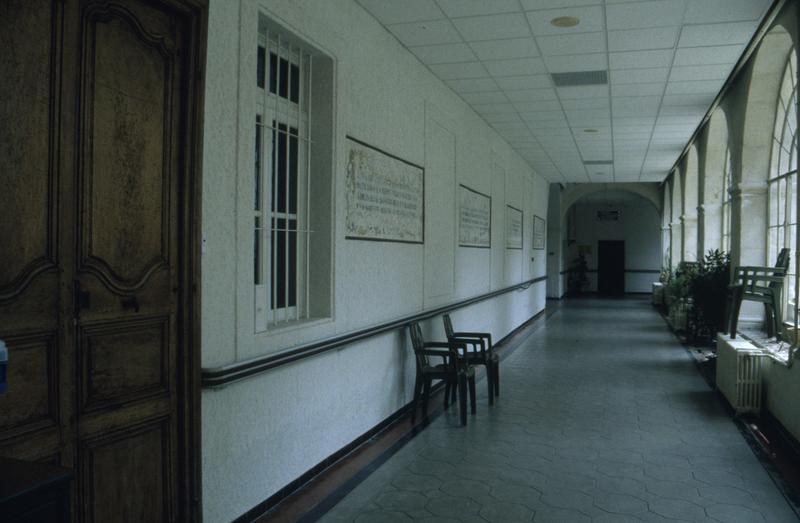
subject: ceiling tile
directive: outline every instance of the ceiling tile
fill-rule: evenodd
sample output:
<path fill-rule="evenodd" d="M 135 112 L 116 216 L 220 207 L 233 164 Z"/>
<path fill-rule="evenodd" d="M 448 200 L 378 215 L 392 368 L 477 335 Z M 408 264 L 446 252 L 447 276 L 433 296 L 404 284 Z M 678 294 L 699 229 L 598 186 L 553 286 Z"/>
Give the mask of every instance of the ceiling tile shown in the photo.
<path fill-rule="evenodd" d="M 443 63 L 466 62 L 475 61 L 476 57 L 469 47 L 463 43 L 445 44 L 439 45 L 410 47 L 409 50 L 413 53 L 424 63 L 429 65 Z"/>
<path fill-rule="evenodd" d="M 671 49 L 661 49 L 659 50 L 633 51 L 621 52 L 614 52 L 609 54 L 610 66 L 611 69 L 630 69 L 639 68 L 668 67 L 672 65 L 674 51 Z"/>
<path fill-rule="evenodd" d="M 497 77 L 508 76 L 531 75 L 539 74 L 547 72 L 545 68 L 542 58 L 519 58 L 521 59 L 501 60 L 491 60 L 483 62 L 486 68 L 492 76 Z"/>
<path fill-rule="evenodd" d="M 480 62 L 463 62 L 465 63 L 443 64 L 434 64 L 429 66 L 432 71 L 440 78 L 446 80 L 476 78 L 487 77 L 486 71 Z"/>
<path fill-rule="evenodd" d="M 504 91 L 509 101 L 516 102 L 542 101 L 547 100 L 556 100 L 557 98 L 555 91 L 550 88 L 545 89 L 534 89 L 510 90 Z"/>
<path fill-rule="evenodd" d="M 558 96 L 562 100 L 585 98 L 595 98 L 609 95 L 608 94 L 608 86 L 604 85 L 594 85 L 590 86 L 562 87 L 557 88 Z"/>
<path fill-rule="evenodd" d="M 554 9 L 568 7 L 595 5 L 602 4 L 602 0 L 521 0 L 522 6 L 526 11 L 548 9 Z"/>
<path fill-rule="evenodd" d="M 525 76 L 515 76 L 496 78 L 495 81 L 500 88 L 504 90 L 538 89 L 552 87 L 552 83 L 549 75 L 529 75 Z"/>
<path fill-rule="evenodd" d="M 477 42 L 470 43 L 470 46 L 479 59 L 484 60 L 507 59 L 534 57 L 540 55 L 532 37 L 518 38 Z"/>
<path fill-rule="evenodd" d="M 723 21 L 728 22 L 736 21 L 755 20 L 760 19 L 772 3 L 771 0 L 690 0 L 686 15 L 686 20 L 696 23 L 717 22 Z"/>
<path fill-rule="evenodd" d="M 490 91 L 497 90 L 498 87 L 494 80 L 490 78 L 477 78 L 473 79 L 459 79 L 446 81 L 446 84 L 458 93 L 462 94 L 472 92 Z"/>
<path fill-rule="evenodd" d="M 541 111 L 556 111 L 561 112 L 561 103 L 557 100 L 545 100 L 543 101 L 517 102 L 513 104 L 517 109 L 520 113 L 522 113 Z"/>
<path fill-rule="evenodd" d="M 546 110 L 544 111 L 536 111 L 520 112 L 521 118 L 526 121 L 536 122 L 551 121 L 561 121 L 565 120 L 564 113 L 560 110 Z"/>
<path fill-rule="evenodd" d="M 506 103 L 508 100 L 502 91 L 489 91 L 485 92 L 465 93 L 460 96 L 467 102 L 471 104 L 492 103 Z"/>
<path fill-rule="evenodd" d="M 668 82 L 666 89 L 666 94 L 701 94 L 706 93 L 716 95 L 721 87 L 721 82 L 717 80 L 703 80 L 699 81 Z"/>
<path fill-rule="evenodd" d="M 669 80 L 674 82 L 685 81 L 710 80 L 724 80 L 728 77 L 733 67 L 728 64 L 708 65 L 687 66 L 673 67 L 670 73 Z M 719 82 L 719 86 L 722 87 L 722 82 Z"/>
<path fill-rule="evenodd" d="M 485 121 L 490 124 L 496 123 L 507 122 L 517 122 L 522 121 L 517 112 L 512 113 L 485 113 L 481 114 Z"/>
<path fill-rule="evenodd" d="M 535 38 L 542 54 L 546 56 L 584 54 L 602 52 L 606 52 L 605 38 L 602 32 L 595 33 L 582 33 L 566 35 L 550 36 L 544 36 Z"/>
<path fill-rule="evenodd" d="M 607 62 L 606 53 L 595 53 L 591 54 L 571 55 L 548 56 L 544 58 L 545 64 L 549 73 L 554 73 L 606 70 L 608 66 Z"/>
<path fill-rule="evenodd" d="M 519 5 L 518 0 L 493 0 L 490 2 L 483 0 L 438 0 L 438 4 L 448 17 L 454 18 L 459 17 L 473 16 L 504 13 L 515 12 L 519 11 Z M 405 7 L 406 1 L 399 2 L 396 0 L 390 0 L 395 4 Z"/>
<path fill-rule="evenodd" d="M 688 25 L 683 27 L 678 45 L 680 47 L 716 46 L 721 45 L 746 44 L 751 38 L 757 26 L 757 22 L 736 22 L 734 23 L 724 23 L 700 25 Z"/>
<path fill-rule="evenodd" d="M 395 0 L 357 0 L 359 4 L 369 12 L 384 25 L 399 23 L 441 19 L 445 17 L 439 8 L 434 0 L 404 0 L 402 3 Z"/>
<path fill-rule="evenodd" d="M 689 105 L 704 105 L 709 108 L 716 95 L 714 94 L 682 94 L 680 95 L 665 95 L 662 102 L 662 106 Z"/>
<path fill-rule="evenodd" d="M 465 40 L 471 42 L 476 41 L 527 37 L 531 36 L 525 16 L 521 13 L 510 13 L 508 14 L 491 15 L 463 18 L 459 18 L 453 19 L 453 22 Z"/>
<path fill-rule="evenodd" d="M 680 26 L 683 20 L 684 0 L 658 0 L 646 2 L 632 3 L 617 5 L 610 5 L 606 7 L 607 26 L 609 30 L 616 30 L 675 26 Z"/>
<path fill-rule="evenodd" d="M 661 49 L 669 49 L 674 48 L 678 33 L 679 27 L 665 27 L 661 28 L 639 29 L 630 30 L 608 31 L 608 47 L 610 52 Z"/>
<path fill-rule="evenodd" d="M 603 11 L 601 6 L 588 6 L 584 7 L 575 7 L 559 9 L 537 10 L 527 12 L 526 15 L 529 21 L 534 36 L 557 35 L 563 35 L 568 34 L 603 31 L 605 29 L 604 24 Z M 579 22 L 576 26 L 567 28 L 557 27 L 551 24 L 552 19 L 566 16 L 579 18 Z"/>
<path fill-rule="evenodd" d="M 612 85 L 626 84 L 649 83 L 659 83 L 663 84 L 667 79 L 670 70 L 667 68 L 650 68 L 646 69 L 637 69 L 611 70 L 611 79 Z"/>
<path fill-rule="evenodd" d="M 461 43 L 461 38 L 449 20 L 435 20 L 437 21 L 407 23 L 388 25 L 387 29 L 395 35 L 401 43 L 408 47 L 415 46 L 454 43 Z"/>
<path fill-rule="evenodd" d="M 480 114 L 488 114 L 511 113 L 515 113 L 517 112 L 513 105 L 509 103 L 486 103 L 484 104 L 473 104 L 472 106 L 474 110 Z"/>
<path fill-rule="evenodd" d="M 637 84 L 611 84 L 611 93 L 613 97 L 622 96 L 637 96 L 660 95 L 664 92 L 664 83 L 639 83 Z"/>
<path fill-rule="evenodd" d="M 565 111 L 567 116 L 569 120 L 582 118 L 589 119 L 594 119 L 601 118 L 610 119 L 610 111 L 607 107 L 602 109 L 587 109 L 569 110 Z"/>
<path fill-rule="evenodd" d="M 695 47 L 691 48 L 679 48 L 675 54 L 674 65 L 678 66 L 697 65 L 726 64 L 735 64 L 741 55 L 744 49 L 744 45 L 729 45 L 727 46 Z"/>
<path fill-rule="evenodd" d="M 563 109 L 567 110 L 582 109 L 597 109 L 610 107 L 610 102 L 608 96 L 604 97 L 589 98 L 573 99 L 562 100 Z"/>

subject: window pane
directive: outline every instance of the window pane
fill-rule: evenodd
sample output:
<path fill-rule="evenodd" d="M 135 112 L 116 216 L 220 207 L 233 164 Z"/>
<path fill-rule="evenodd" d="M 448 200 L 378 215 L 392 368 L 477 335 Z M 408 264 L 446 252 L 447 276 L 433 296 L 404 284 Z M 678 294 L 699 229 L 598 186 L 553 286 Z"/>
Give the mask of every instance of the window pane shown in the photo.
<path fill-rule="evenodd" d="M 260 216 L 255 218 L 254 243 L 254 282 L 257 286 L 263 283 L 262 261 L 261 257 L 262 249 L 262 229 L 261 231 L 262 224 Z"/>
<path fill-rule="evenodd" d="M 265 71 L 266 49 L 262 46 L 258 46 L 257 55 L 257 86 L 263 89 L 265 81 L 264 82 Z"/>
<path fill-rule="evenodd" d="M 277 54 L 270 52 L 270 62 L 269 89 L 270 93 L 276 94 L 277 78 L 278 71 L 277 60 Z"/>
<path fill-rule="evenodd" d="M 777 208 L 779 204 L 778 201 L 778 182 L 771 182 L 769 185 L 769 199 L 768 203 L 769 209 L 769 214 L 768 225 L 773 226 L 778 224 L 778 213 Z"/>
<path fill-rule="evenodd" d="M 287 213 L 287 198 L 289 202 L 289 212 L 293 214 L 297 212 L 297 203 L 298 149 L 298 130 L 294 127 L 289 127 L 289 138 L 288 149 L 289 159 L 287 172 L 287 126 L 283 124 L 277 124 L 277 131 L 273 130 L 272 151 L 276 160 L 272 167 L 272 190 L 277 192 L 272 199 L 272 212 Z M 289 193 L 287 196 L 287 176 L 289 185 Z M 277 122 L 273 121 L 273 127 Z"/>
<path fill-rule="evenodd" d="M 300 67 L 292 62 L 291 67 L 288 59 L 281 57 L 279 60 L 277 54 L 270 52 L 270 92 L 274 94 L 277 93 L 280 97 L 287 98 L 290 89 L 291 91 L 290 102 L 299 103 L 300 83 Z"/>
<path fill-rule="evenodd" d="M 271 297 L 271 309 L 297 306 L 297 220 L 288 220 L 281 218 L 272 218 L 273 234 L 275 239 L 271 253 L 271 262 L 272 272 L 275 276 L 274 283 L 275 287 Z"/>
<path fill-rule="evenodd" d="M 262 136 L 261 119 L 260 115 L 256 115 L 256 120 L 255 156 L 255 172 L 254 174 L 255 182 L 254 209 L 258 211 L 262 208 L 261 202 L 262 186 L 262 171 L 261 167 L 262 163 L 262 153 L 261 146 Z"/>

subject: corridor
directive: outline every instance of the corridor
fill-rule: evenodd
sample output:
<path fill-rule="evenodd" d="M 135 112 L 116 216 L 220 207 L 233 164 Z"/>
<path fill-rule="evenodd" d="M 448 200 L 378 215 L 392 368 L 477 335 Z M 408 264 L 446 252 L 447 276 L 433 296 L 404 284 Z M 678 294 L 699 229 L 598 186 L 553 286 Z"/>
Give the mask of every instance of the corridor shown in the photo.
<path fill-rule="evenodd" d="M 439 417 L 320 519 L 326 522 L 351 521 L 556 521 L 711 521 L 772 522 L 797 521 L 797 516 L 691 360 L 647 300 L 630 298 L 622 300 L 583 299 L 565 301 L 535 334 L 530 333 L 501 364 L 501 396 L 494 407 L 488 408 L 484 382 L 478 382 L 478 414 L 469 418 L 467 428 L 459 428 L 456 407 Z"/>

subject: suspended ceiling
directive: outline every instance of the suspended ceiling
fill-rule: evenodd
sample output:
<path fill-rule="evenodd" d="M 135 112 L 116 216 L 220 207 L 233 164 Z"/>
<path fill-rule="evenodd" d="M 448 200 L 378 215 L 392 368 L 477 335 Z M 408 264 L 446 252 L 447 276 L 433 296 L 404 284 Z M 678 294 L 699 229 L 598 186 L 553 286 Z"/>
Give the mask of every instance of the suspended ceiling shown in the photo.
<path fill-rule="evenodd" d="M 663 181 L 735 65 L 772 3 L 766 0 L 357 0 L 431 71 L 457 93 L 525 159 L 535 171 L 554 183 Z M 578 25 L 559 28 L 557 19 L 569 23 L 564 17 L 578 18 Z"/>

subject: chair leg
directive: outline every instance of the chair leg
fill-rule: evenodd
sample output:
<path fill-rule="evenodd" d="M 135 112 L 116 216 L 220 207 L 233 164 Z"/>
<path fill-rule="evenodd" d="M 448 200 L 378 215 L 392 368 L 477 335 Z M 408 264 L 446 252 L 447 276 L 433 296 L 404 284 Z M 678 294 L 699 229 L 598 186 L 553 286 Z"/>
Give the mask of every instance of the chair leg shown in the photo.
<path fill-rule="evenodd" d="M 486 374 L 488 389 L 488 397 L 490 406 L 494 404 L 494 373 L 493 362 L 489 358 L 485 365 L 486 370 Z"/>
<path fill-rule="evenodd" d="M 412 424 L 415 420 L 417 410 L 419 406 L 419 401 L 421 393 L 422 385 L 422 380 L 423 378 L 418 374 L 415 381 L 414 392 L 414 398 L 412 412 Z"/>
<path fill-rule="evenodd" d="M 470 399 L 471 414 L 474 415 L 476 414 L 476 392 L 475 377 L 474 373 L 468 378 L 468 382 Z"/>
<path fill-rule="evenodd" d="M 494 355 L 493 364 L 493 368 L 494 378 L 493 376 L 494 394 L 495 396 L 499 396 L 499 359 Z"/>
<path fill-rule="evenodd" d="M 459 373 L 458 378 L 458 385 L 459 389 L 458 393 L 459 399 L 459 405 L 460 421 L 462 426 L 465 426 L 467 421 L 466 412 L 466 377 L 463 373 Z"/>
<path fill-rule="evenodd" d="M 424 383 L 423 398 L 423 411 L 422 409 L 423 420 L 427 418 L 427 411 L 428 403 L 430 392 L 431 384 L 431 380 L 426 378 Z"/>
<path fill-rule="evenodd" d="M 743 288 L 740 286 L 731 290 L 732 292 L 732 298 L 731 315 L 729 325 L 729 332 L 731 339 L 735 339 L 738 326 L 738 320 L 743 297 Z"/>
<path fill-rule="evenodd" d="M 451 382 L 451 380 L 448 376 L 445 380 L 444 402 L 444 409 L 446 410 L 449 405 L 450 393 L 451 389 L 455 389 L 455 384 Z"/>

